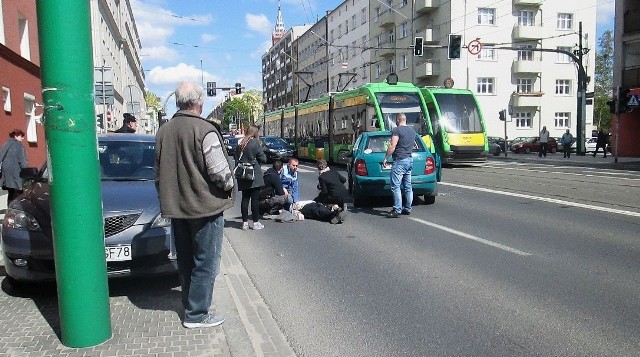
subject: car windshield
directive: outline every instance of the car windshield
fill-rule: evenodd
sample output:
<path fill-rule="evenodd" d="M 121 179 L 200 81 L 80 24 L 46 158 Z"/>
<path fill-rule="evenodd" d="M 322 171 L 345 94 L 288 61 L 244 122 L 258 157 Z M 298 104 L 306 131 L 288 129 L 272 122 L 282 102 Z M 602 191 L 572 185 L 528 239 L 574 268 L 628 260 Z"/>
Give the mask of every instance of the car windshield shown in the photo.
<path fill-rule="evenodd" d="M 289 145 L 284 139 L 277 137 L 263 137 L 263 139 L 266 145 L 269 146 L 282 146 L 286 147 Z"/>
<path fill-rule="evenodd" d="M 397 126 L 395 122 L 398 113 L 404 113 L 407 119 L 406 123 L 414 128 L 415 131 L 422 135 L 427 134 L 428 132 L 425 121 L 425 117 L 420 103 L 421 103 L 420 99 L 417 93 L 378 93 L 376 96 L 382 112 L 385 129 L 390 130 Z"/>
<path fill-rule="evenodd" d="M 371 150 L 372 153 L 379 153 L 386 152 L 391 142 L 391 135 L 387 136 L 376 136 L 370 137 L 366 145 L 366 150 Z M 423 146 L 418 142 L 419 138 L 417 136 L 414 142 L 413 152 L 420 151 L 424 151 Z"/>
<path fill-rule="evenodd" d="M 154 170 L 155 158 L 155 142 L 117 141 L 105 141 L 99 143 L 98 147 L 101 175 L 102 180 L 155 180 Z"/>

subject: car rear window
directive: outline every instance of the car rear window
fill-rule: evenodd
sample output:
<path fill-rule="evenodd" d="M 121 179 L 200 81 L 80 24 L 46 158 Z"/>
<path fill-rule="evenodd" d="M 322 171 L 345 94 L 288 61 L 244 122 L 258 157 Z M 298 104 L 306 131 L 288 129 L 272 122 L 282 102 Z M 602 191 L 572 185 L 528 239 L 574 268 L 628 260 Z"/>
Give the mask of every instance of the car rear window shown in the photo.
<path fill-rule="evenodd" d="M 372 153 L 386 152 L 390 144 L 391 140 L 391 136 L 373 136 L 375 137 L 370 137 L 368 141 L 365 149 L 371 150 Z M 418 137 L 415 138 L 413 150 L 415 152 L 420 152 L 424 151 L 424 146 L 418 141 L 422 140 Z"/>

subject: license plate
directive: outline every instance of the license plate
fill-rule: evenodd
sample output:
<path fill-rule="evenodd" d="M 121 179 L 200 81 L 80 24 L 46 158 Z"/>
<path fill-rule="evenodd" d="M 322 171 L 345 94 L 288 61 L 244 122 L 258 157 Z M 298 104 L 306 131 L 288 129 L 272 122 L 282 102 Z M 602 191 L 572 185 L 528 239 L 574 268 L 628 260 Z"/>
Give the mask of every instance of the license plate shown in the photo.
<path fill-rule="evenodd" d="M 121 245 L 117 246 L 105 246 L 105 254 L 107 262 L 114 261 L 126 261 L 132 259 L 132 254 L 131 245 Z"/>

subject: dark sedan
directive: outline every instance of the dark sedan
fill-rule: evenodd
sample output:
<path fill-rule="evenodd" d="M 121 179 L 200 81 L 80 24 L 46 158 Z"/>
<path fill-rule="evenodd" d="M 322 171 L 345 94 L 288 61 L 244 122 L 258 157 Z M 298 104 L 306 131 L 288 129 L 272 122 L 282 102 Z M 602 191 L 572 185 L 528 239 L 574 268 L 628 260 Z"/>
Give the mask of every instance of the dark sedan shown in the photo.
<path fill-rule="evenodd" d="M 169 219 L 162 218 L 154 180 L 155 138 L 150 135 L 122 134 L 108 134 L 98 136 L 98 149 L 101 173 L 101 190 L 103 209 L 106 264 L 109 276 L 149 276 L 176 272 L 175 252 Z M 49 173 L 45 165 L 42 169 L 28 168 L 23 170 L 23 178 L 33 181 L 21 196 L 9 204 L 2 226 L 2 247 L 7 275 L 13 283 L 55 280 L 55 267 L 53 253 L 52 228 L 49 197 Z"/>
<path fill-rule="evenodd" d="M 268 162 L 272 162 L 276 160 L 280 160 L 284 162 L 289 160 L 293 156 L 294 152 L 293 148 L 288 142 L 281 138 L 276 136 L 264 136 L 260 138 L 261 144 L 266 155 Z"/>

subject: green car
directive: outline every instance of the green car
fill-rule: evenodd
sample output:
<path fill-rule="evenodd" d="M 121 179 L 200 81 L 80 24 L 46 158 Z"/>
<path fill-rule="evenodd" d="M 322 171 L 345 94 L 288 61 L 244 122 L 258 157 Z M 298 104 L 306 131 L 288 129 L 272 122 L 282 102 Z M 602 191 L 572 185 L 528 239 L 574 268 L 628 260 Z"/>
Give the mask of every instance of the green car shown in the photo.
<path fill-rule="evenodd" d="M 387 149 L 391 141 L 391 132 L 387 131 L 363 132 L 357 139 L 350 155 L 347 167 L 349 191 L 352 195 L 356 207 L 362 206 L 365 200 L 377 197 L 393 197 L 390 186 L 391 166 L 384 167 L 382 163 Z M 440 175 L 440 163 L 429 150 L 420 136 L 416 135 L 413 152 L 412 187 L 415 196 L 424 196 L 425 204 L 434 204 L 438 192 L 437 185 Z"/>

